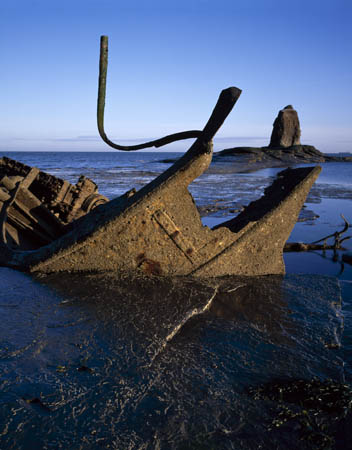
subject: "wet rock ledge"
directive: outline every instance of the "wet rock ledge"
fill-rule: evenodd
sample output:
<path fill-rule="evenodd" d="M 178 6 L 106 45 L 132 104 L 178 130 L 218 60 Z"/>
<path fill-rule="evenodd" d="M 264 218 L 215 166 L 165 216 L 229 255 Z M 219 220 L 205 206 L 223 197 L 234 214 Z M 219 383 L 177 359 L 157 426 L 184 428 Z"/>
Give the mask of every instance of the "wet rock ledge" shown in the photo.
<path fill-rule="evenodd" d="M 236 162 L 241 162 L 249 164 L 254 163 L 262 163 L 271 166 L 291 164 L 329 162 L 352 162 L 352 157 L 332 156 L 324 154 L 313 146 L 309 145 L 302 145 L 300 139 L 301 133 L 300 124 L 297 112 L 291 104 L 280 110 L 273 124 L 273 128 L 270 140 L 269 146 L 265 147 L 237 147 L 224 150 L 216 154 L 215 159 L 226 157 L 238 158 Z"/>
<path fill-rule="evenodd" d="M 223 150 L 214 155 L 214 159 L 219 161 L 227 157 L 231 157 L 231 161 L 236 162 L 240 162 L 249 164 L 256 163 L 261 163 L 277 165 L 328 162 L 352 162 L 352 156 L 331 156 L 321 152 L 313 146 L 309 145 L 303 145 L 299 144 L 288 147 L 237 147 Z"/>

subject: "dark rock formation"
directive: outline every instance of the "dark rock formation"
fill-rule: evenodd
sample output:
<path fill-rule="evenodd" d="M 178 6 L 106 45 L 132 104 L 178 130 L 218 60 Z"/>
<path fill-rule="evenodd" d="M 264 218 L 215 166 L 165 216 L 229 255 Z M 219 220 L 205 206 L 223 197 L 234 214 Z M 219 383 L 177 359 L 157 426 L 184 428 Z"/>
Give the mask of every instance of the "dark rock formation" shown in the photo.
<path fill-rule="evenodd" d="M 293 109 L 292 105 L 287 105 L 284 109 L 280 110 L 278 115 L 273 124 L 273 129 L 269 146 L 270 148 L 281 147 L 288 148 L 288 147 L 300 145 L 300 136 L 301 134 L 300 125 L 297 112 Z"/>
<path fill-rule="evenodd" d="M 352 156 L 331 156 L 321 152 L 313 146 L 309 145 L 296 145 L 287 148 L 283 147 L 274 148 L 266 147 L 237 147 L 224 150 L 215 154 L 214 159 L 215 161 L 226 160 L 231 158 L 231 162 L 242 164 L 255 165 L 255 169 L 266 167 L 276 167 L 285 166 L 293 164 L 331 162 L 352 162 Z"/>
<path fill-rule="evenodd" d="M 215 161 L 221 158 L 225 163 L 226 157 L 230 157 L 232 163 L 237 163 L 242 166 L 241 171 L 251 171 L 260 169 L 266 167 L 276 167 L 285 166 L 293 164 L 331 162 L 352 162 L 352 156 L 333 156 L 327 155 L 321 152 L 313 146 L 309 145 L 302 145 L 300 142 L 300 126 L 297 112 L 293 109 L 292 105 L 288 105 L 284 109 L 280 110 L 278 115 L 274 122 L 270 143 L 268 147 L 237 147 L 224 150 L 215 154 L 214 159 Z"/>

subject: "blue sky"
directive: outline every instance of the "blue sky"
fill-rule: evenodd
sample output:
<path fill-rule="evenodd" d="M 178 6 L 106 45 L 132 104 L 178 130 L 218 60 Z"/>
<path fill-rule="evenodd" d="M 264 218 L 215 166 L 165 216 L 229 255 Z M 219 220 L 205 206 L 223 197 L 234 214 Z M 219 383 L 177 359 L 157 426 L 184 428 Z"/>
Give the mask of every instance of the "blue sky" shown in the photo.
<path fill-rule="evenodd" d="M 279 109 L 291 103 L 297 110 L 301 121 L 302 143 L 311 144 L 323 151 L 352 151 L 352 0 L 294 0 L 180 0 L 176 1 L 140 0 L 2 0 L 0 7 L 0 44 L 1 64 L 0 79 L 2 106 L 0 112 L 0 151 L 15 150 L 108 150 L 98 137 L 96 125 L 96 102 L 100 35 L 109 35 L 109 62 L 106 109 L 106 133 L 117 142 L 155 138 L 177 131 L 202 128 L 206 122 L 221 90 L 232 85 L 241 88 L 243 92 L 233 111 L 218 134 L 216 150 L 237 145 L 266 145 L 270 137 L 273 122 Z M 191 142 L 185 141 L 165 150 L 186 150 Z"/>

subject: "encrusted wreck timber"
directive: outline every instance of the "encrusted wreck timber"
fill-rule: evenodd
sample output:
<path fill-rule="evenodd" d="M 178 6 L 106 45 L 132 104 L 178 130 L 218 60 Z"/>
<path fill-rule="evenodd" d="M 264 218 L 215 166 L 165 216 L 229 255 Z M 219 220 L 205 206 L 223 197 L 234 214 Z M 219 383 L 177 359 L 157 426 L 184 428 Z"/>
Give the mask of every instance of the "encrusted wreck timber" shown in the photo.
<path fill-rule="evenodd" d="M 75 186 L 66 181 L 6 157 L 2 157 L 0 161 L 0 224 L 2 228 L 2 238 L 3 246 L 19 250 L 33 250 L 50 243 L 67 232 L 69 228 L 69 223 L 77 219 L 93 209 L 100 204 L 108 202 L 107 198 L 98 193 L 96 184 L 84 176 L 80 177 Z"/>

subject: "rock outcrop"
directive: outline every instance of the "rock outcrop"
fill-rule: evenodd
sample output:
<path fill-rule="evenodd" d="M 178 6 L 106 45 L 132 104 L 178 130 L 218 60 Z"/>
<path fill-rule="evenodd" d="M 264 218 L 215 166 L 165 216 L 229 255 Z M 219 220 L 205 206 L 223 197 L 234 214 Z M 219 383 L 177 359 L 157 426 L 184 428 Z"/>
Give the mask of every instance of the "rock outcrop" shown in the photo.
<path fill-rule="evenodd" d="M 352 156 L 334 156 L 325 154 L 321 152 L 313 146 L 309 145 L 302 145 L 300 142 L 301 129 L 297 112 L 292 105 L 288 105 L 283 109 L 279 111 L 278 115 L 273 124 L 273 129 L 269 146 L 263 147 L 238 147 L 227 149 L 217 152 L 214 156 L 215 161 L 227 161 L 233 164 L 238 164 L 238 171 L 251 171 L 261 169 L 267 167 L 281 167 L 295 164 L 329 162 L 352 162 Z"/>
<path fill-rule="evenodd" d="M 218 162 L 223 161 L 223 162 L 232 163 L 233 166 L 237 164 L 239 172 L 253 171 L 268 167 L 285 167 L 297 164 L 329 162 L 352 162 L 352 156 L 348 156 L 344 157 L 327 155 L 321 152 L 313 146 L 307 145 L 297 145 L 286 148 L 282 147 L 278 148 L 262 147 L 237 147 L 224 150 L 215 154 L 213 160 Z"/>
<path fill-rule="evenodd" d="M 300 125 L 297 112 L 292 105 L 287 105 L 284 109 L 280 110 L 277 117 L 274 122 L 273 127 L 269 148 L 283 147 L 284 148 L 300 145 L 300 138 L 301 134 Z"/>

